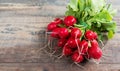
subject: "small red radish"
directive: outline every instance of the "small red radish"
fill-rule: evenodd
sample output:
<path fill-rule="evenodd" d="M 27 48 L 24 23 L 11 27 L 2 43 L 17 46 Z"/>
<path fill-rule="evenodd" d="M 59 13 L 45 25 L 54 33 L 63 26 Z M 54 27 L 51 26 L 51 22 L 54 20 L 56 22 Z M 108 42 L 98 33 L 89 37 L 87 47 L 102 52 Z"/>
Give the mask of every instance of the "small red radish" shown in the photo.
<path fill-rule="evenodd" d="M 52 31 L 53 29 L 57 28 L 57 24 L 54 22 L 52 22 L 48 24 L 47 29 L 48 31 Z"/>
<path fill-rule="evenodd" d="M 94 47 L 98 47 L 99 45 L 97 41 L 98 40 L 92 40 L 91 42 L 91 46 Z"/>
<path fill-rule="evenodd" d="M 94 38 L 94 32 L 90 30 L 87 30 L 85 33 L 85 38 L 89 40 L 93 40 Z"/>
<path fill-rule="evenodd" d="M 82 35 L 82 33 L 80 29 L 78 28 L 73 28 L 71 31 L 71 37 L 74 38 L 80 38 Z"/>
<path fill-rule="evenodd" d="M 63 22 L 63 20 L 59 18 L 55 18 L 54 21 L 56 24 L 62 24 Z"/>
<path fill-rule="evenodd" d="M 72 60 L 75 62 L 79 63 L 83 61 L 83 59 L 84 59 L 82 55 L 77 52 L 74 52 L 72 56 Z"/>
<path fill-rule="evenodd" d="M 75 17 L 73 16 L 66 16 L 64 19 L 64 24 L 67 26 L 72 26 L 77 22 Z"/>
<path fill-rule="evenodd" d="M 98 37 L 97 33 L 95 31 L 94 33 L 94 39 L 97 39 Z"/>
<path fill-rule="evenodd" d="M 67 38 L 69 35 L 68 29 L 66 28 L 60 28 L 59 33 L 59 37 L 62 38 Z"/>
<path fill-rule="evenodd" d="M 72 54 L 72 49 L 65 45 L 63 48 L 63 52 L 62 50 L 64 56 L 67 56 Z"/>
<path fill-rule="evenodd" d="M 58 36 L 59 32 L 59 29 L 61 28 L 56 28 L 52 31 L 51 36 L 55 38 L 59 38 L 59 34 Z"/>
<path fill-rule="evenodd" d="M 58 47 L 62 47 L 66 44 L 67 40 L 68 39 L 59 39 L 58 44 L 57 43 Z"/>
<path fill-rule="evenodd" d="M 102 50 L 98 47 L 93 47 L 93 46 L 89 48 L 88 51 L 89 56 L 95 59 L 100 59 L 102 56 Z"/>
<path fill-rule="evenodd" d="M 77 44 L 81 43 L 80 42 L 80 40 L 78 39 L 69 38 L 67 42 L 68 46 L 72 48 L 77 48 Z"/>
<path fill-rule="evenodd" d="M 79 50 L 80 48 L 81 53 L 85 54 L 88 50 L 88 42 L 86 40 L 82 40 L 79 45 Z"/>

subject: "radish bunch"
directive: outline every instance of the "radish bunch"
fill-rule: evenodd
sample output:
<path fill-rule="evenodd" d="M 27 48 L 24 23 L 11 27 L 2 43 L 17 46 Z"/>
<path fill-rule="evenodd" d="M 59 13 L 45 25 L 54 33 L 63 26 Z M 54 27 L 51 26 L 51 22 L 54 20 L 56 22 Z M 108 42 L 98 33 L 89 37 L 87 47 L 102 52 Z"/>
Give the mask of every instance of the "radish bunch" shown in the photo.
<path fill-rule="evenodd" d="M 77 19 L 73 16 L 67 16 L 63 19 L 57 18 L 53 21 L 49 23 L 47 27 L 47 31 L 51 32 L 51 37 L 56 38 L 57 38 L 58 42 L 57 41 L 57 46 L 61 48 L 62 50 L 61 55 L 63 56 L 72 57 L 70 58 L 74 61 L 73 62 L 79 63 L 82 62 L 85 58 L 89 59 L 93 58 L 94 59 L 100 59 L 102 56 L 102 51 L 100 47 L 99 48 L 98 40 L 97 42 L 98 37 L 97 33 L 89 29 L 88 31 L 88 29 L 83 32 L 79 27 L 77 27 L 73 26 L 77 23 Z"/>

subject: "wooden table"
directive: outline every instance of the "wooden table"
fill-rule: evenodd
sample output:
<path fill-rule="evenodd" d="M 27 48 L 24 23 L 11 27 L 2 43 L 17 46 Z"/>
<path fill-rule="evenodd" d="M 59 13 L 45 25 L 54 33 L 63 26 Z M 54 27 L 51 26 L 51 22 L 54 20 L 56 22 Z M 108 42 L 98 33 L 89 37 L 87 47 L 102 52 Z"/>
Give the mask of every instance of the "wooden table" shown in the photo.
<path fill-rule="evenodd" d="M 64 12 L 66 11 L 66 5 L 68 1 L 69 0 L 13 0 L 0 0 L 0 71 L 81 71 L 120 71 L 120 46 L 120 29 L 119 31 L 120 25 L 119 26 L 120 15 L 119 10 L 120 4 L 119 6 L 120 1 L 118 0 L 109 0 L 113 5 L 114 8 L 118 8 L 118 12 L 115 18 L 113 19 L 117 21 L 117 25 L 118 29 L 116 34 L 113 39 L 112 39 L 106 44 L 104 52 L 106 54 L 110 57 L 102 58 L 102 62 L 99 65 L 95 64 L 88 63 L 83 67 L 86 67 L 86 70 L 83 70 L 78 67 L 75 64 L 71 69 L 69 61 L 63 60 L 55 62 L 54 61 L 54 60 L 47 55 L 37 51 L 45 45 L 44 34 L 44 27 L 46 27 L 46 25 L 56 17 L 60 17 L 64 16 Z"/>

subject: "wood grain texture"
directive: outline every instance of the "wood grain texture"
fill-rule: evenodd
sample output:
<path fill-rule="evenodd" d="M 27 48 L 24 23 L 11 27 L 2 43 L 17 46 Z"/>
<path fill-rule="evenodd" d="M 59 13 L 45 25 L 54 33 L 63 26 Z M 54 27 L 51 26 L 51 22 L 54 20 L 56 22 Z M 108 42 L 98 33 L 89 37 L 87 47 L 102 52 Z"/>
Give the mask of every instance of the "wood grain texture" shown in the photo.
<path fill-rule="evenodd" d="M 63 17 L 66 10 L 66 5 L 68 1 L 68 0 L 23 0 L 0 0 L 0 71 L 80 71 L 81 69 L 75 65 L 74 64 L 71 69 L 71 63 L 71 62 L 66 59 L 59 60 L 56 62 L 49 56 L 43 52 L 36 52 L 41 48 L 43 48 L 46 43 L 45 36 L 45 28 L 49 22 L 53 20 L 56 17 Z M 83 66 L 87 69 L 85 70 L 82 69 L 82 71 L 120 71 L 120 52 L 119 54 L 120 48 L 120 28 L 120 14 L 119 12 L 120 8 L 119 4 L 119 0 L 109 0 L 113 5 L 113 7 L 118 9 L 118 12 L 115 18 L 113 19 L 117 21 L 117 27 L 118 29 L 116 34 L 114 37 L 114 38 L 107 42 L 107 43 L 103 52 L 106 55 L 108 55 L 108 57 L 103 57 L 100 64 L 98 65 L 95 64 L 90 62 Z"/>
<path fill-rule="evenodd" d="M 22 63 L 17 63 L 13 64 L 9 63 L 5 64 L 7 63 L 1 63 L 0 66 L 0 71 L 74 71 L 72 70 L 79 71 L 120 71 L 119 67 L 120 69 L 120 65 L 116 64 L 110 65 L 112 64 L 106 64 L 108 65 L 104 64 L 98 64 L 100 65 L 92 64 L 88 64 L 85 66 L 83 66 L 87 68 L 86 69 L 82 69 L 76 66 L 72 66 L 70 69 L 70 66 L 66 65 L 68 66 L 62 66 L 61 67 L 62 63 L 58 65 L 56 64 L 48 64 L 50 63 L 46 64 L 44 64 L 40 63 L 42 64 L 36 63 L 31 63 L 23 64 L 25 63 L 20 64 Z"/>
<path fill-rule="evenodd" d="M 52 64 L 47 63 L 49 64 L 45 64 L 41 63 L 42 64 L 36 63 L 26 63 L 28 64 L 22 63 L 12 63 L 14 64 L 8 63 L 0 63 L 0 71 L 54 71 L 54 65 Z"/>

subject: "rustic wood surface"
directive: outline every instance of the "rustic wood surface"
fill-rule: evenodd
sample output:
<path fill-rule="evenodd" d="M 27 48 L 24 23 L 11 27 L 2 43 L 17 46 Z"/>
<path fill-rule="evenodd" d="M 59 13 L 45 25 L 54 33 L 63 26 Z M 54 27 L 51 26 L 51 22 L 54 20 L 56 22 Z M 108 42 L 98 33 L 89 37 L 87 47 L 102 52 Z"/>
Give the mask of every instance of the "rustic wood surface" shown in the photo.
<path fill-rule="evenodd" d="M 56 17 L 60 17 L 64 16 L 64 12 L 66 11 L 66 5 L 69 0 L 0 0 L 0 71 L 81 71 L 120 71 L 120 45 L 120 24 L 119 26 L 120 20 L 120 12 L 119 14 L 120 8 L 120 1 L 118 0 L 109 0 L 108 2 L 112 3 L 114 8 L 118 9 L 118 12 L 115 18 L 113 19 L 117 21 L 117 25 L 118 29 L 116 34 L 114 38 L 109 41 L 108 42 L 105 46 L 104 54 L 109 55 L 109 57 L 102 58 L 102 60 L 100 64 L 98 65 L 90 62 L 83 66 L 87 69 L 81 69 L 75 65 L 74 64 L 71 68 L 69 61 L 63 59 L 56 62 L 46 54 L 41 52 L 37 52 L 40 48 L 44 48 L 42 47 L 46 44 L 44 31 L 46 26 L 52 19 Z"/>

